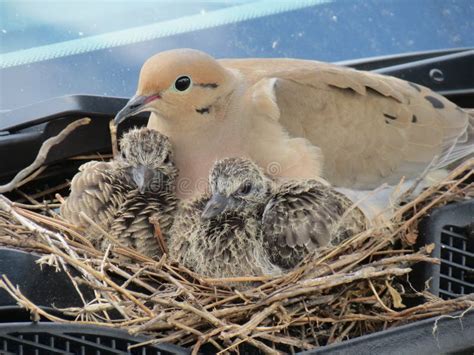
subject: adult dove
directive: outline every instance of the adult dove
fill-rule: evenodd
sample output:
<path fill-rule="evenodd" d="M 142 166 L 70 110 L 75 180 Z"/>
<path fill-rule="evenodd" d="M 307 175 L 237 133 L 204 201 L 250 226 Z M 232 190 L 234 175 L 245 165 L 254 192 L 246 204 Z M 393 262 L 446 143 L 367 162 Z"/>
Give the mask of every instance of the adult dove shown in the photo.
<path fill-rule="evenodd" d="M 337 244 L 348 237 L 365 229 L 367 221 L 361 211 L 347 198 L 326 184 L 315 180 L 289 181 L 280 185 L 273 183 L 256 164 L 247 159 L 237 158 L 228 158 L 216 162 L 210 173 L 209 182 L 210 193 L 202 196 L 193 201 L 186 201 L 178 212 L 170 233 L 170 255 L 178 261 L 199 273 L 213 277 L 252 276 L 267 274 L 274 275 L 295 266 L 311 253 L 316 252 L 323 247 Z"/>
<path fill-rule="evenodd" d="M 117 123 L 132 115 L 145 111 L 152 112 L 147 127 L 158 130 L 169 137 L 175 148 L 175 157 L 183 188 L 178 191 L 179 197 L 188 197 L 203 189 L 209 170 L 215 161 L 230 156 L 241 156 L 253 159 L 271 175 L 283 178 L 311 178 L 322 176 L 335 186 L 358 189 L 372 189 L 384 182 L 398 183 L 401 177 L 412 178 L 424 171 L 429 164 L 432 169 L 442 168 L 474 152 L 474 118 L 453 103 L 425 87 L 395 78 L 316 61 L 292 59 L 215 59 L 203 52 L 190 49 L 178 49 L 158 53 L 146 61 L 141 70 L 136 94 L 116 116 Z"/>
<path fill-rule="evenodd" d="M 149 220 L 150 216 L 156 218 L 165 237 L 170 229 L 177 206 L 177 200 L 175 194 L 175 181 L 178 174 L 173 162 L 171 145 L 168 139 L 155 130 L 143 128 L 129 130 L 120 141 L 121 155 L 109 162 L 92 161 L 82 165 L 71 182 L 71 194 L 61 206 L 60 213 L 67 220 L 84 229 L 88 236 L 96 246 L 103 249 L 110 242 L 89 222 L 90 218 L 100 227 L 122 244 L 135 249 L 142 254 L 152 257 L 160 257 L 163 251 L 162 247 L 154 234 L 154 226 Z"/>

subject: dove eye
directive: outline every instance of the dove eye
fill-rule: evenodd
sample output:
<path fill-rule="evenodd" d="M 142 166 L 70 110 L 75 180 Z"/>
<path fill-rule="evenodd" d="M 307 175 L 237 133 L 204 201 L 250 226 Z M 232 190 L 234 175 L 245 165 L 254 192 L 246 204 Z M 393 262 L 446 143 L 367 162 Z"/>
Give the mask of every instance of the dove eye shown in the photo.
<path fill-rule="evenodd" d="M 183 92 L 185 91 L 191 86 L 192 82 L 190 77 L 188 76 L 181 76 L 177 78 L 174 84 L 174 88 L 178 91 Z"/>
<path fill-rule="evenodd" d="M 240 187 L 239 192 L 240 195 L 246 195 L 250 193 L 252 187 L 250 183 L 245 183 Z"/>

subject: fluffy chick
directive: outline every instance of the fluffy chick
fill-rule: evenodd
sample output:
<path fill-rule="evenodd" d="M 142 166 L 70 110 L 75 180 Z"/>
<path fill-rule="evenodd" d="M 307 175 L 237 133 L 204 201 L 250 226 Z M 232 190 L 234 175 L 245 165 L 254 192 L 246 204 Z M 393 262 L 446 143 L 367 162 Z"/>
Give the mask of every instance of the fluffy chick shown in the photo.
<path fill-rule="evenodd" d="M 162 252 L 155 236 L 153 226 L 148 219 L 152 216 L 156 217 L 165 236 L 170 229 L 177 204 L 175 196 L 175 185 L 177 170 L 173 162 L 172 149 L 169 139 L 156 131 L 145 128 L 129 130 L 120 141 L 121 155 L 110 162 L 89 162 L 81 166 L 71 183 L 71 194 L 60 208 L 61 216 L 84 229 L 97 247 L 104 248 L 109 241 L 83 217 L 83 213 L 122 244 L 134 248 L 142 254 L 157 258 Z"/>
<path fill-rule="evenodd" d="M 365 217 L 356 207 L 352 208 L 352 202 L 328 186 L 314 180 L 288 182 L 277 187 L 254 162 L 240 158 L 227 158 L 216 163 L 211 172 L 209 180 L 210 193 L 186 204 L 177 216 L 171 232 L 170 253 L 176 260 L 199 273 L 212 277 L 223 277 L 277 274 L 298 264 L 305 256 L 323 246 L 338 242 L 362 229 L 365 225 Z"/>

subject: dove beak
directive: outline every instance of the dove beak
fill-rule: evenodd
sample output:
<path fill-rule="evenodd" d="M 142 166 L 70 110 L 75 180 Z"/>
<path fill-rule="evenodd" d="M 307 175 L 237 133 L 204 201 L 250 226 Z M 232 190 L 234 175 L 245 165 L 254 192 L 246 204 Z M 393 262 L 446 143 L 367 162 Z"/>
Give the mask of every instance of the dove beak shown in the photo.
<path fill-rule="evenodd" d="M 202 219 L 207 220 L 215 217 L 222 213 L 226 208 L 228 204 L 228 200 L 225 196 L 218 193 L 215 193 L 211 198 L 206 205 L 203 212 L 202 213 L 201 217 Z"/>
<path fill-rule="evenodd" d="M 153 170 L 149 168 L 142 165 L 138 165 L 137 167 L 133 167 L 132 170 L 132 177 L 140 193 L 143 194 L 153 178 L 155 174 Z"/>
<path fill-rule="evenodd" d="M 126 119 L 143 111 L 147 111 L 148 104 L 162 97 L 158 94 L 148 96 L 140 95 L 136 95 L 130 99 L 124 107 L 117 114 L 114 119 L 115 126 L 122 122 Z"/>

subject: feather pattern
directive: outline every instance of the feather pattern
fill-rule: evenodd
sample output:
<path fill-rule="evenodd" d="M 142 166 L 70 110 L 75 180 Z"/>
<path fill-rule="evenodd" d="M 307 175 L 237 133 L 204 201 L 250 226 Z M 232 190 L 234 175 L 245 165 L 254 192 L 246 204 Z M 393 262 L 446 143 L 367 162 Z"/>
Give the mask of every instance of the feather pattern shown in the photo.
<path fill-rule="evenodd" d="M 293 181 L 278 185 L 271 181 L 256 164 L 247 159 L 239 158 L 228 158 L 215 163 L 210 175 L 210 192 L 191 202 L 184 202 L 178 212 L 170 234 L 170 255 L 179 262 L 199 273 L 212 277 L 249 276 L 267 274 L 275 275 L 298 264 L 306 255 L 316 252 L 319 248 L 339 243 L 347 237 L 362 230 L 366 221 L 362 213 L 349 199 L 326 184 L 315 180 Z M 205 218 L 218 199 L 222 205 L 220 212 Z"/>
<path fill-rule="evenodd" d="M 474 143 L 474 134 L 468 128 L 472 121 L 467 112 L 440 95 L 425 87 L 395 78 L 314 61 L 253 59 L 247 60 L 223 60 L 224 65 L 238 70 L 246 77 L 251 77 L 258 87 L 265 87 L 261 81 L 276 81 L 273 86 L 275 91 L 269 99 L 273 97 L 280 112 L 278 119 L 291 136 L 303 137 L 320 148 L 324 157 L 323 176 L 334 185 L 356 188 L 375 188 L 382 182 L 397 183 L 402 176 L 412 177 L 422 172 L 435 159 L 432 169 L 440 169 L 459 159 L 472 154 Z M 263 69 L 264 65 L 272 68 L 271 72 Z"/>
<path fill-rule="evenodd" d="M 258 219 L 252 214 L 226 214 L 219 218 L 205 221 L 201 219 L 201 215 L 210 196 L 206 195 L 192 202 L 185 202 L 179 211 L 171 231 L 170 248 L 170 255 L 177 261 L 198 273 L 211 277 L 229 277 L 277 274 L 281 272 L 280 268 L 271 263 L 267 252 L 263 247 L 263 242 Z"/>
<path fill-rule="evenodd" d="M 74 176 L 71 182 L 71 192 L 69 196 L 60 208 L 60 212 L 63 217 L 74 224 L 83 228 L 87 231 L 92 231 L 91 227 L 87 219 L 83 217 L 82 211 L 87 217 L 92 219 L 98 226 L 105 230 L 109 229 L 116 210 L 124 203 L 126 195 L 126 191 L 134 188 L 129 180 L 127 175 L 119 162 L 110 162 L 92 161 L 84 164 L 79 168 L 79 172 Z"/>
<path fill-rule="evenodd" d="M 150 222 L 150 217 L 156 217 L 165 240 L 169 238 L 169 233 L 177 206 L 177 201 L 173 193 L 166 191 L 161 191 L 157 193 L 149 193 L 151 192 L 139 193 L 136 189 L 127 192 L 124 203 L 116 210 L 110 229 L 110 234 L 122 244 L 135 249 L 142 254 L 157 258 L 164 254 L 156 240 L 154 234 L 154 227 Z"/>
<path fill-rule="evenodd" d="M 265 248 L 270 252 L 272 262 L 284 268 L 290 268 L 301 262 L 306 255 L 314 252 L 319 248 L 332 244 L 338 244 L 348 237 L 362 231 L 366 227 L 365 218 L 361 211 L 346 197 L 332 188 L 315 180 L 308 180 L 299 182 L 289 182 L 278 187 L 265 207 L 262 218 L 262 224 Z"/>
<path fill-rule="evenodd" d="M 92 242 L 98 247 L 104 250 L 110 241 L 84 218 L 83 213 L 122 244 L 135 249 L 142 254 L 153 257 L 160 257 L 162 253 L 154 234 L 154 227 L 148 218 L 156 216 L 163 234 L 167 237 L 177 205 L 177 201 L 174 190 L 177 172 L 171 157 L 171 146 L 167 138 L 155 131 L 146 129 L 134 129 L 126 133 L 121 141 L 122 155 L 109 162 L 92 161 L 82 165 L 71 183 L 71 194 L 61 206 L 60 213 L 66 219 L 85 230 Z M 138 188 L 138 182 L 144 184 L 143 188 Z M 141 175 L 140 171 L 146 171 Z"/>

